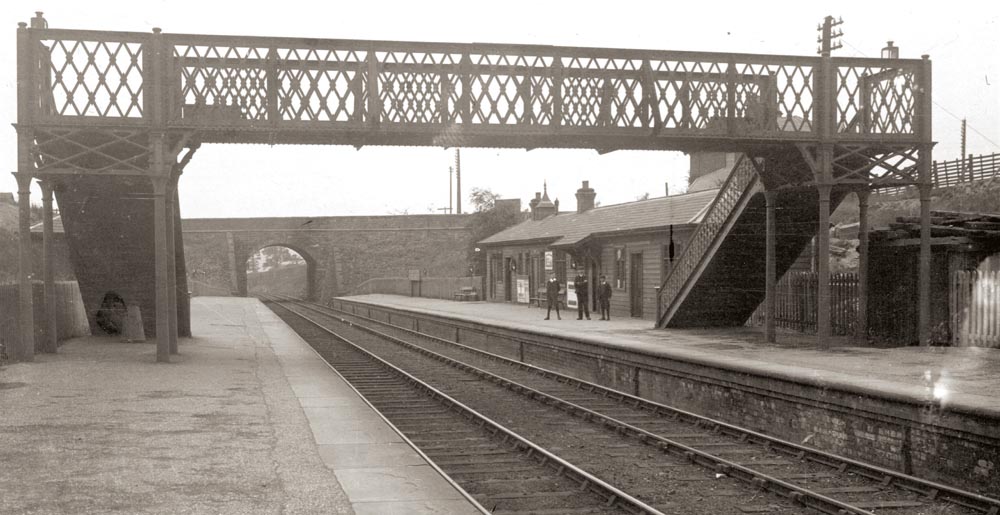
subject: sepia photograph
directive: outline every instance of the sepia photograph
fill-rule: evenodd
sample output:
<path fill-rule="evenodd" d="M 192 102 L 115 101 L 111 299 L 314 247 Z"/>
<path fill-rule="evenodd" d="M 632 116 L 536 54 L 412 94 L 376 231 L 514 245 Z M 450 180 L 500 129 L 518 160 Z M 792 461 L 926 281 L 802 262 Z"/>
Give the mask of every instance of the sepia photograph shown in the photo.
<path fill-rule="evenodd" d="M 9 31 L 0 48 L 0 116 L 10 123 L 0 148 L 8 173 L 0 174 L 0 514 L 668 514 L 999 515 L 1000 506 L 1000 6 L 978 2 L 617 2 L 319 1 L 254 2 L 13 0 L 0 16 Z"/>

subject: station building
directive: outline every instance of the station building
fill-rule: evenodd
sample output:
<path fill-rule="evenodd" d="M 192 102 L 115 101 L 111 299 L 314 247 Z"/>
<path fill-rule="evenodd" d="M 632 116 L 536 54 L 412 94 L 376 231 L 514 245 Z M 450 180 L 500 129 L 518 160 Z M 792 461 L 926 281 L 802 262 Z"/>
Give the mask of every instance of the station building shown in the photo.
<path fill-rule="evenodd" d="M 558 201 L 550 201 L 546 188 L 529 202 L 531 214 L 529 219 L 480 241 L 487 258 L 486 301 L 545 305 L 544 283 L 549 272 L 554 273 L 563 286 L 561 297 L 564 307 L 567 300 L 575 301 L 575 293 L 567 299 L 567 290 L 579 270 L 583 270 L 591 286 L 589 298 L 592 310 L 598 310 L 594 288 L 603 274 L 612 286 L 611 317 L 638 317 L 652 320 L 656 315 L 656 292 L 716 195 L 718 185 L 694 187 L 697 191 L 613 205 L 595 207 L 596 191 L 584 180 L 576 195 L 578 208 L 575 212 L 558 212 Z"/>

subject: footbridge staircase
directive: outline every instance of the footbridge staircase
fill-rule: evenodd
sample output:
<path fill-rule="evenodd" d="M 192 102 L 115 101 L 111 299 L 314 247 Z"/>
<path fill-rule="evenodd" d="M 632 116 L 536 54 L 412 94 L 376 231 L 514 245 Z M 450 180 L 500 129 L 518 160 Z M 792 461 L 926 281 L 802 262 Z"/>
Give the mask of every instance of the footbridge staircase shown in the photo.
<path fill-rule="evenodd" d="M 739 158 L 661 287 L 658 302 L 660 309 L 657 322 L 659 327 L 713 327 L 742 325 L 765 298 L 766 220 L 765 186 L 760 173 L 767 166 L 771 176 L 779 176 L 790 182 L 789 186 L 777 190 L 774 197 L 776 220 L 776 269 L 778 278 L 786 272 L 818 232 L 818 196 L 815 188 L 795 187 L 795 183 L 808 183 L 813 174 L 803 156 L 790 153 L 782 157 L 749 157 L 745 154 Z M 841 188 L 831 192 L 830 209 L 835 210 L 848 191 Z"/>

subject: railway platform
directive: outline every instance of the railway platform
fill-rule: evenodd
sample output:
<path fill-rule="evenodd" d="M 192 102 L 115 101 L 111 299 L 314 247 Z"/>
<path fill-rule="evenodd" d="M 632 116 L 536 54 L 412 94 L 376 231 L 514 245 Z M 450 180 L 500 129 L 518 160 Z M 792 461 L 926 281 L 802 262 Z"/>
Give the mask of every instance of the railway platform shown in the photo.
<path fill-rule="evenodd" d="M 520 305 L 428 299 L 386 295 L 340 297 L 331 302 L 332 307 L 407 329 L 412 329 L 653 401 L 849 458 L 991 496 L 1000 495 L 1000 380 L 1000 350 L 981 348 L 912 347 L 888 348 L 857 346 L 845 337 L 823 348 L 810 336 L 788 332 L 780 333 L 776 344 L 766 343 L 761 332 L 752 328 L 697 330 L 655 330 L 650 321 L 637 319 L 577 320 L 575 312 L 545 321 L 545 310 Z"/>
<path fill-rule="evenodd" d="M 169 364 L 155 364 L 155 344 L 120 344 L 117 339 L 93 337 L 70 340 L 55 354 L 38 354 L 34 363 L 13 364 L 0 369 L 0 464 L 0 513 L 432 513 L 479 513 L 478 509 L 432 467 L 320 359 L 305 342 L 256 299 L 198 297 L 192 300 L 192 329 L 196 337 L 180 340 L 180 354 Z"/>
<path fill-rule="evenodd" d="M 1000 349 L 928 347 L 879 348 L 859 346 L 848 337 L 836 337 L 828 349 L 821 349 L 812 335 L 779 330 L 776 344 L 765 343 L 762 331 L 756 328 L 696 329 L 655 330 L 649 320 L 622 317 L 602 322 L 592 313 L 592 320 L 576 320 L 576 311 L 562 310 L 562 320 L 545 320 L 545 310 L 523 305 L 483 302 L 462 302 L 391 295 L 372 294 L 344 298 L 353 301 L 473 321 L 482 324 L 547 334 L 652 356 L 704 363 L 774 377 L 794 378 L 882 397 L 889 397 L 919 402 L 934 400 L 956 409 L 965 409 L 1000 419 Z"/>

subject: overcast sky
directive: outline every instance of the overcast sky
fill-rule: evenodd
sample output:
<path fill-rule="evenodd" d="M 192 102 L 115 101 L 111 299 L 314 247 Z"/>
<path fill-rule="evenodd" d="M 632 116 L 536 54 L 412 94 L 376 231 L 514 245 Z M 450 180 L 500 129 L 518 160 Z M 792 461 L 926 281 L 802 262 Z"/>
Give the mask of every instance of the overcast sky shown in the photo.
<path fill-rule="evenodd" d="M 297 1 L 263 2 L 44 0 L 6 2 L 0 19 L 9 32 L 0 42 L 0 116 L 12 122 L 16 120 L 15 47 L 16 24 L 43 10 L 50 27 L 145 32 L 160 26 L 164 32 L 180 33 L 422 41 L 513 43 L 774 54 L 815 55 L 816 26 L 827 14 L 843 18 L 844 46 L 833 55 L 877 57 L 886 40 L 894 40 L 905 59 L 930 54 L 933 65 L 935 159 L 955 159 L 960 151 L 960 118 L 968 118 L 968 153 L 1000 152 L 1000 13 L 996 2 L 876 2 L 872 1 L 808 2 L 634 2 L 622 0 L 597 2 L 499 1 Z M 448 206 L 448 167 L 453 163 L 454 151 L 435 148 L 304 146 L 241 146 L 204 145 L 187 168 L 179 186 L 183 217 L 223 217 L 429 213 Z M 589 180 L 603 205 L 633 200 L 645 193 L 660 197 L 669 181 L 671 193 L 684 190 L 688 169 L 687 156 L 679 153 L 621 151 L 603 155 L 581 150 L 462 150 L 462 187 L 466 195 L 472 187 L 488 188 L 506 198 L 521 198 L 524 203 L 548 180 L 550 197 L 560 199 L 563 211 L 575 209 L 574 193 L 582 180 Z M 16 169 L 16 136 L 12 127 L 0 139 L 0 158 L 10 172 Z M 16 183 L 9 174 L 1 174 L 0 191 L 16 191 Z M 37 187 L 31 200 L 39 201 Z"/>

